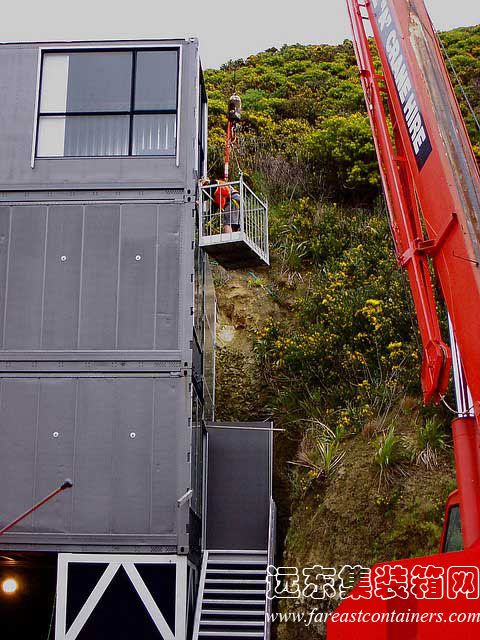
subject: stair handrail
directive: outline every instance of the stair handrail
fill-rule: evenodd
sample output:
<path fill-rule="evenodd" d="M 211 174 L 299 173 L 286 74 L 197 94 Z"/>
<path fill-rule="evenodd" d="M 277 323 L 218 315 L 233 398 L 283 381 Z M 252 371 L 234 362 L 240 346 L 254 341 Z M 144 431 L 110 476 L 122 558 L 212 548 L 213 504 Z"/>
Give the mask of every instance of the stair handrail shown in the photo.
<path fill-rule="evenodd" d="M 195 611 L 193 631 L 193 640 L 198 640 L 199 636 L 204 591 L 205 587 L 207 566 L 208 566 L 208 557 L 209 553 L 206 549 L 203 553 L 202 565 L 197 598 L 197 602 Z"/>
<path fill-rule="evenodd" d="M 273 601 L 268 595 L 272 593 L 271 584 L 272 578 L 268 569 L 272 566 L 275 560 L 276 542 L 276 504 L 272 497 L 270 498 L 269 519 L 268 547 L 267 554 L 267 568 L 266 583 L 265 606 L 265 612 L 264 635 L 265 640 L 270 640 L 271 632 L 271 617 Z"/>

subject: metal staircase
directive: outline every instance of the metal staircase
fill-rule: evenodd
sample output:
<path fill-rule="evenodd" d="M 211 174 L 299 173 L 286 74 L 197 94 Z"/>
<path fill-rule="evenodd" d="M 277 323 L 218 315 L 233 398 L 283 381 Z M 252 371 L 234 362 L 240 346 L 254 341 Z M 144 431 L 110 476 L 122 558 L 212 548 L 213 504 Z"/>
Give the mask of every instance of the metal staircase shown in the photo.
<path fill-rule="evenodd" d="M 241 640 L 252 638 L 268 639 L 269 634 L 269 624 L 266 618 L 267 607 L 266 590 L 268 552 L 204 551 L 193 637 L 194 640 L 226 640 L 230 638 Z"/>

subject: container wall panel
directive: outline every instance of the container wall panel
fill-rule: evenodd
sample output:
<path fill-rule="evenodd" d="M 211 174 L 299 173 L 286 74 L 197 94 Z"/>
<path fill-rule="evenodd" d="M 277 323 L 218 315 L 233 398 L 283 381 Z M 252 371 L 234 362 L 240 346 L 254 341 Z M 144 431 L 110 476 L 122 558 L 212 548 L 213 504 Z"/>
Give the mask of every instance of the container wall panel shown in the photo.
<path fill-rule="evenodd" d="M 180 279 L 181 257 L 180 229 L 183 206 L 178 204 L 109 204 L 73 204 L 0 207 L 0 349 L 7 360 L 8 351 L 86 351 L 179 350 Z"/>
<path fill-rule="evenodd" d="M 119 296 L 118 331 L 118 349 L 151 349 L 154 344 L 154 333 L 156 282 L 156 265 L 157 205 L 127 205 L 122 208 L 121 227 L 120 281 Z M 173 254 L 172 258 L 174 262 L 177 256 Z"/>
<path fill-rule="evenodd" d="M 176 502 L 186 489 L 181 480 L 187 466 L 185 443 L 188 427 L 185 398 L 186 384 L 183 378 L 118 376 L 9 378 L 0 382 L 0 420 L 2 441 L 9 444 L 0 448 L 0 465 L 3 480 L 0 486 L 0 528 L 62 483 L 65 478 L 72 478 L 74 485 L 16 527 L 14 532 L 3 538 L 6 544 L 14 540 L 16 534 L 52 534 L 59 543 L 70 535 L 79 536 L 86 544 L 92 536 L 106 536 L 104 544 L 118 536 L 134 536 L 176 535 Z"/>
<path fill-rule="evenodd" d="M 61 485 L 66 478 L 72 478 L 74 453 L 75 435 L 76 380 L 67 378 L 52 378 L 38 381 L 38 415 L 35 469 L 35 501 L 39 501 L 56 487 Z M 33 529 L 39 532 L 62 532 L 67 530 L 70 525 L 69 507 L 72 503 L 73 494 L 67 491 L 37 510 L 33 516 Z"/>
<path fill-rule="evenodd" d="M 39 395 L 39 383 L 34 379 L 23 380 L 2 380 L 0 386 L 0 429 L 2 440 L 0 448 L 0 467 L 2 478 L 0 485 L 0 500 L 1 510 L 0 520 L 4 526 L 32 505 L 35 497 L 35 477 L 38 403 Z M 32 526 L 31 517 L 24 521 L 23 527 Z"/>
<path fill-rule="evenodd" d="M 118 272 L 120 205 L 94 205 L 85 207 L 85 221 L 82 272 L 82 285 L 79 342 L 79 349 L 116 349 L 116 327 Z"/>
<path fill-rule="evenodd" d="M 66 127 L 66 144 L 55 150 L 54 155 L 69 153 L 103 157 L 73 157 L 66 159 L 62 157 L 35 157 L 37 117 L 40 44 L 3 45 L 0 51 L 0 85 L 2 89 L 2 106 L 0 113 L 0 190 L 66 189 L 77 188 L 109 189 L 128 188 L 149 189 L 163 185 L 167 188 L 195 188 L 193 143 L 196 129 L 193 115 L 196 96 L 197 58 L 198 44 L 172 40 L 170 45 L 182 48 L 182 85 L 180 89 L 180 112 L 178 118 L 181 125 L 178 142 L 178 158 L 176 145 L 169 141 L 161 146 L 148 143 L 134 152 L 155 155 L 125 157 L 117 155 L 128 153 L 128 116 L 103 116 L 69 118 Z M 155 132 L 166 135 L 167 129 L 173 134 L 175 126 L 174 115 L 153 117 L 156 122 Z M 145 131 L 145 116 L 136 116 L 134 124 L 135 135 L 133 141 L 136 145 Z M 41 117 L 39 124 L 41 150 L 42 131 L 46 124 L 52 125 L 52 118 Z M 96 88 L 91 86 L 88 91 L 83 91 L 79 104 L 85 104 L 85 95 L 91 98 Z M 145 46 L 144 42 L 118 42 L 118 46 Z M 96 48 L 117 46 L 112 43 L 87 43 Z M 78 48 L 75 44 L 57 43 L 60 48 Z M 151 46 L 155 48 L 155 41 L 150 41 Z M 74 104 L 70 102 L 69 107 L 75 109 Z"/>
<path fill-rule="evenodd" d="M 47 209 L 42 206 L 25 206 L 16 208 L 11 223 L 9 261 L 7 274 L 6 301 L 5 336 L 4 346 L 8 349 L 41 349 L 41 343 L 43 295 Z"/>
<path fill-rule="evenodd" d="M 206 529 L 206 544 L 208 549 L 251 550 L 266 550 L 268 546 L 270 499 L 271 495 L 271 434 L 268 430 L 269 423 L 232 423 L 229 428 L 220 427 L 209 429 L 208 438 L 208 451 Z"/>
<path fill-rule="evenodd" d="M 159 222 L 157 254 L 158 269 L 156 315 L 156 348 L 160 348 L 159 345 L 166 345 L 165 348 L 174 348 L 176 339 L 177 325 L 176 315 L 179 307 L 179 272 L 178 259 L 180 244 L 178 222 L 173 215 L 159 215 Z M 175 207 L 179 214 L 181 207 Z"/>
<path fill-rule="evenodd" d="M 72 519 L 72 531 L 80 533 L 101 533 L 110 531 L 111 505 L 111 470 L 115 453 L 113 448 L 114 434 L 114 425 L 118 411 L 115 400 L 115 379 L 86 378 L 78 381 L 77 420 L 77 429 L 73 475 L 75 483 Z"/>
<path fill-rule="evenodd" d="M 156 429 L 153 413 L 153 404 L 158 384 L 152 379 L 137 378 L 126 380 L 118 379 L 116 386 L 116 393 L 118 409 L 118 415 L 114 428 L 114 439 L 112 449 L 114 453 L 112 461 L 112 511 L 111 530 L 131 534 L 150 531 L 151 479 L 152 459 L 152 443 Z"/>
<path fill-rule="evenodd" d="M 1 206 L 0 209 L 0 350 L 3 346 L 4 336 L 4 321 L 5 299 L 6 289 L 7 271 L 10 237 L 10 207 Z"/>
<path fill-rule="evenodd" d="M 48 215 L 47 237 L 43 323 L 42 348 L 56 350 L 76 350 L 78 339 L 78 327 L 81 261 L 82 255 L 83 206 L 50 206 Z"/>
<path fill-rule="evenodd" d="M 164 385 L 161 393 L 155 393 L 154 402 L 154 420 L 157 427 L 153 433 L 152 446 L 152 504 L 156 506 L 152 511 L 152 529 L 158 533 L 167 533 L 171 522 L 175 518 L 176 506 L 176 501 L 183 493 L 174 494 L 178 476 L 182 474 L 187 466 L 186 451 L 180 454 L 178 453 L 181 448 L 182 430 L 174 425 L 181 425 L 181 407 L 185 403 L 186 389 L 183 379 L 179 382 L 171 381 L 168 385 Z"/>

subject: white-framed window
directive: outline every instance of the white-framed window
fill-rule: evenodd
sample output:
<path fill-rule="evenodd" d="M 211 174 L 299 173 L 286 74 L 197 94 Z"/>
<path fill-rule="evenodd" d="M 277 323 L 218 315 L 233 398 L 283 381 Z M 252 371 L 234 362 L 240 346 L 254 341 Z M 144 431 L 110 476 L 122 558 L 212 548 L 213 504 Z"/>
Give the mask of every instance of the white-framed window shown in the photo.
<path fill-rule="evenodd" d="M 157 49 L 141 49 L 46 51 L 42 53 L 36 147 L 36 157 L 163 156 L 176 156 L 178 98 L 179 48 Z"/>

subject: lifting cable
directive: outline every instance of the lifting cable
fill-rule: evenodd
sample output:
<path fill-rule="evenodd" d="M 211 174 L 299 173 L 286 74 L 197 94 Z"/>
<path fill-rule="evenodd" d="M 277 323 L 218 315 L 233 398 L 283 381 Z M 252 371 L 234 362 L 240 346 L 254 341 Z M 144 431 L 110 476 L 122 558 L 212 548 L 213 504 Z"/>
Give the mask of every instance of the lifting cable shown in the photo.
<path fill-rule="evenodd" d="M 232 156 L 234 160 L 239 174 L 243 174 L 243 172 L 240 166 L 238 158 L 237 149 L 235 145 L 233 145 L 232 148 Z M 238 141 L 236 137 L 234 143 L 237 143 Z"/>
<path fill-rule="evenodd" d="M 441 401 L 448 410 L 453 414 L 457 416 L 465 416 L 472 415 L 472 411 L 474 410 L 474 405 L 463 411 L 459 411 L 450 406 L 445 399 L 445 395 L 441 395 L 440 397 Z"/>
<path fill-rule="evenodd" d="M 452 72 L 464 98 L 470 112 L 480 133 L 480 123 L 476 113 L 467 95 L 464 87 L 451 58 L 448 53 L 447 49 L 440 36 L 440 34 L 437 30 L 437 37 L 438 39 L 444 54 L 451 68 Z"/>
<path fill-rule="evenodd" d="M 227 183 L 229 179 L 229 166 L 230 156 L 231 154 L 237 166 L 239 174 L 243 174 L 238 160 L 236 145 L 238 144 L 238 128 L 241 121 L 242 104 L 240 96 L 237 94 L 236 75 L 236 67 L 233 68 L 233 92 L 228 101 L 227 128 L 224 173 L 224 179 Z"/>

